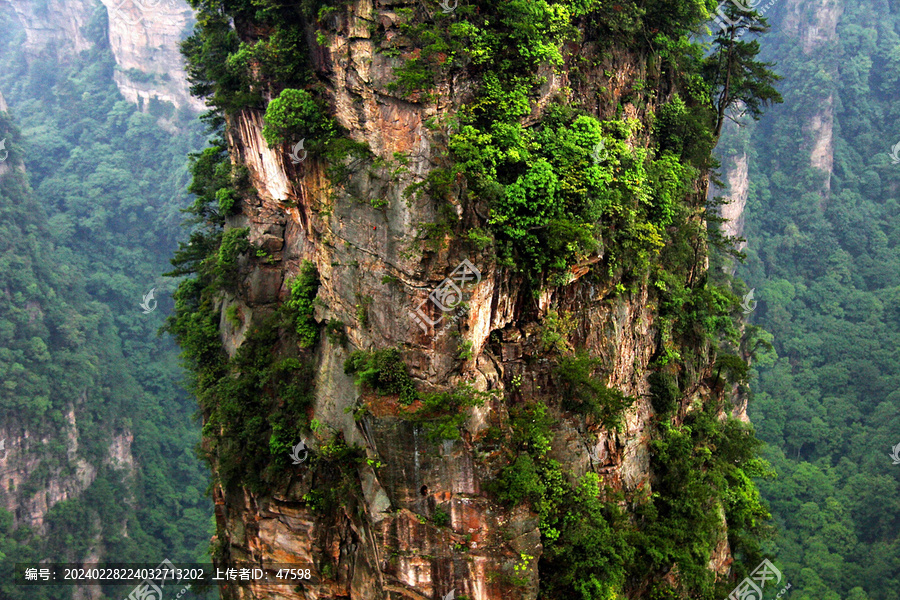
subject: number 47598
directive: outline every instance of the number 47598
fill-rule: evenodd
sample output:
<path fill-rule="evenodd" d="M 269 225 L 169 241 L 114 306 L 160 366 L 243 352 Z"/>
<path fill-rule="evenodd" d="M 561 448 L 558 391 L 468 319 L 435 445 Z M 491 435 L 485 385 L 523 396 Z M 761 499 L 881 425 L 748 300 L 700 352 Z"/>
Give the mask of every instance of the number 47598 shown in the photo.
<path fill-rule="evenodd" d="M 311 569 L 279 569 L 276 576 L 279 579 L 311 579 Z"/>

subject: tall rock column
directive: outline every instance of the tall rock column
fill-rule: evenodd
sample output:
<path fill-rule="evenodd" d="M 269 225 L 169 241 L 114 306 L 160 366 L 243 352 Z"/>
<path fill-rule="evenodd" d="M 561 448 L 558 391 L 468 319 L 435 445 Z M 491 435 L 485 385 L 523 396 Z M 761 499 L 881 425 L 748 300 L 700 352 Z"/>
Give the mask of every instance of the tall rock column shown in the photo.
<path fill-rule="evenodd" d="M 808 56 L 815 54 L 822 57 L 823 68 L 816 76 L 817 89 L 821 93 L 811 96 L 816 108 L 803 124 L 802 129 L 804 136 L 802 151 L 809 154 L 811 167 L 823 172 L 822 195 L 821 207 L 826 204 L 831 191 L 831 177 L 833 169 L 834 150 L 833 141 L 836 69 L 828 59 L 834 55 L 837 38 L 836 28 L 843 9 L 841 0 L 820 0 L 811 3 L 799 0 L 789 0 L 783 20 L 784 33 L 800 44 L 803 53 Z"/>
<path fill-rule="evenodd" d="M 213 147 L 195 165 L 196 214 L 225 226 L 220 238 L 196 236 L 180 256 L 199 276 L 181 287 L 173 330 L 188 350 L 205 419 L 205 445 L 216 479 L 216 560 L 219 565 L 292 563 L 309 567 L 314 580 L 295 589 L 241 581 L 222 584 L 225 598 L 537 598 L 539 591 L 580 585 L 639 596 L 664 587 L 710 586 L 729 575 L 731 556 L 726 510 L 710 490 L 702 516 L 660 516 L 678 510 L 652 506 L 686 479 L 654 458 L 688 420 L 724 421 L 733 368 L 716 363 L 716 337 L 704 310 L 729 320 L 728 294 L 710 286 L 703 216 L 707 190 L 708 126 L 688 122 L 692 109 L 714 122 L 712 108 L 682 85 L 682 73 L 655 46 L 627 40 L 643 27 L 677 37 L 684 32 L 657 8 L 642 25 L 639 9 L 541 3 L 429 7 L 406 0 L 356 0 L 306 13 L 294 8 L 204 14 L 191 48 L 192 74 L 222 106 L 227 164 Z M 657 562 L 654 536 L 628 538 L 658 518 L 679 520 L 685 535 L 704 540 L 693 567 L 667 556 Z M 232 26 L 240 40 L 226 59 L 207 49 L 227 46 Z M 703 12 L 683 16 L 685 32 L 708 16 Z M 196 248 L 217 248 L 201 261 Z"/>

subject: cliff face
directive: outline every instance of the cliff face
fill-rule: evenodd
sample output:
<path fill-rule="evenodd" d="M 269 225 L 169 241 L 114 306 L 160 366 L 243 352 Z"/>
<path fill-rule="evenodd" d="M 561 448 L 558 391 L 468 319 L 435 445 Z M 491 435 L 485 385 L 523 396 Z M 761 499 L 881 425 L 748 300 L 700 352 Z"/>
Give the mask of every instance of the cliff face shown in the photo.
<path fill-rule="evenodd" d="M 821 67 L 816 81 L 801 101 L 807 104 L 807 110 L 797 109 L 804 116 L 798 126 L 799 151 L 809 158 L 809 166 L 822 173 L 820 208 L 825 206 L 831 193 L 831 180 L 834 169 L 835 84 L 839 75 L 827 57 L 834 55 L 837 38 L 837 27 L 843 12 L 843 4 L 838 0 L 788 0 L 781 14 L 774 18 L 770 17 L 770 24 L 798 47 L 804 56 L 820 56 Z M 720 215 L 728 221 L 722 227 L 727 236 L 743 236 L 746 206 L 750 184 L 751 160 L 748 155 L 749 135 L 740 133 L 730 123 L 725 138 L 735 138 L 736 151 L 723 159 L 723 175 L 727 188 L 722 194 L 729 202 L 721 208 Z M 744 250 L 748 245 L 743 241 L 739 249 Z"/>
<path fill-rule="evenodd" d="M 284 302 L 304 260 L 314 263 L 320 276 L 315 321 L 342 321 L 350 342 L 346 348 L 321 340 L 315 350 L 315 397 L 311 418 L 321 426 L 306 442 L 314 457 L 334 434 L 364 449 L 369 462 L 356 469 L 361 495 L 322 515 L 303 501 L 318 485 L 313 469 L 291 465 L 283 486 L 256 492 L 241 486 L 215 486 L 220 563 L 245 560 L 313 564 L 320 582 L 303 586 L 302 591 L 244 584 L 223 587 L 225 598 L 438 598 L 450 592 L 476 600 L 537 597 L 542 546 L 537 514 L 525 505 L 507 508 L 485 489 L 506 463 L 503 447 L 491 436 L 508 425 L 511 408 L 529 401 L 547 405 L 556 421 L 549 458 L 567 466 L 573 481 L 590 471 L 628 498 L 652 491 L 650 432 L 656 413 L 651 405 L 650 362 L 658 351 L 657 300 L 645 281 L 628 294 L 616 289 L 625 275 L 602 279 L 584 277 L 603 257 L 603 251 L 571 268 L 565 285 L 548 288 L 535 298 L 526 293 L 521 277 L 501 266 L 489 253 L 470 250 L 453 238 L 431 250 L 416 241 L 417 225 L 437 221 L 437 203 L 405 200 L 404 190 L 443 162 L 447 134 L 426 126 L 428 119 L 452 113 L 471 98 L 470 83 L 463 78 L 439 81 L 436 102 L 418 102 L 389 88 L 397 62 L 378 50 L 382 40 L 401 39 L 405 0 L 374 3 L 357 0 L 331 19 L 326 46 L 309 45 L 315 72 L 339 124 L 386 162 L 399 152 L 409 156 L 404 174 L 390 176 L 387 169 L 352 169 L 343 182 L 329 177 L 327 159 L 312 152 L 296 165 L 288 153 L 295 140 L 271 150 L 262 136 L 262 112 L 247 108 L 229 117 L 227 135 L 232 162 L 247 165 L 255 194 L 243 198 L 237 215 L 228 218 L 228 229 L 248 227 L 250 244 L 267 250 L 268 260 L 239 259 L 236 291 L 220 297 L 222 343 L 233 358 L 252 328 Z M 444 388 L 467 381 L 480 390 L 502 391 L 509 399 L 493 399 L 469 412 L 458 441 L 431 442 L 392 397 L 358 388 L 343 367 L 351 349 L 371 350 L 398 346 L 418 388 Z M 559 391 L 541 347 L 542 324 L 550 310 L 576 315 L 570 339 L 603 361 L 609 386 L 636 398 L 617 431 L 558 407 Z M 537 122 L 553 96 L 594 107 L 599 118 L 634 118 L 647 126 L 659 100 L 634 101 L 635 81 L 653 79 L 647 56 L 618 48 L 575 78 L 571 68 L 549 71 L 527 121 Z M 441 311 L 428 297 L 466 259 L 479 273 L 462 287 L 467 307 L 458 317 Z M 675 423 L 717 394 L 708 381 L 711 363 L 684 366 L 683 380 L 693 382 L 680 399 Z M 707 568 L 724 576 L 732 561 L 724 523 Z M 457 198 L 464 186 L 457 180 L 447 201 L 457 215 L 469 214 Z M 707 179 L 700 177 L 692 193 L 704 198 Z M 590 57 L 595 45 L 586 41 L 580 51 Z M 230 311 L 243 316 L 240 324 L 224 316 Z M 441 511 L 450 514 L 446 525 L 435 521 Z M 361 405 L 366 415 L 354 419 Z"/>
<path fill-rule="evenodd" d="M 133 0 L 124 3 L 120 0 L 102 0 L 109 14 L 109 41 L 120 70 L 115 75 L 115 80 L 123 96 L 132 103 L 145 107 L 154 97 L 163 102 L 170 102 L 178 108 L 185 106 L 197 111 L 203 110 L 203 104 L 189 94 L 183 66 L 183 59 L 178 51 L 178 45 L 193 25 L 192 11 L 184 0 Z"/>
<path fill-rule="evenodd" d="M 728 202 L 720 208 L 720 216 L 727 220 L 723 225 L 724 234 L 731 237 L 743 237 L 744 227 L 744 212 L 748 198 L 750 182 L 749 177 L 749 159 L 745 150 L 740 153 L 730 156 L 725 160 L 724 169 L 724 181 L 727 185 L 724 195 Z M 737 245 L 737 250 L 743 250 L 748 246 L 745 240 Z"/>
<path fill-rule="evenodd" d="M 92 43 L 85 35 L 84 29 L 90 22 L 97 10 L 107 10 L 109 22 L 109 43 L 119 68 L 114 79 L 125 99 L 143 107 L 146 111 L 151 98 L 173 104 L 176 108 L 187 107 L 195 111 L 203 110 L 203 103 L 189 94 L 178 44 L 192 27 L 193 19 L 191 10 L 184 0 L 102 0 L 102 4 L 97 0 L 52 0 L 45 2 L 34 0 L 1 0 L 0 4 L 14 12 L 26 33 L 26 46 L 31 57 L 50 52 L 61 62 L 66 63 L 75 55 L 90 48 Z"/>
<path fill-rule="evenodd" d="M 804 54 L 808 56 L 817 53 L 822 57 L 834 52 L 837 37 L 836 30 L 843 8 L 841 0 L 820 0 L 816 2 L 804 2 L 794 0 L 788 3 L 783 25 L 786 34 L 799 41 Z M 804 140 L 801 151 L 809 154 L 811 166 L 823 173 L 822 195 L 824 204 L 830 194 L 834 155 L 834 124 L 835 98 L 834 83 L 837 79 L 837 71 L 833 68 L 823 68 L 828 79 L 827 88 L 822 95 L 816 94 L 814 98 L 817 109 L 802 125 Z"/>
<path fill-rule="evenodd" d="M 0 475 L 5 487 L 2 506 L 14 516 L 13 526 L 17 527 L 25 525 L 42 534 L 46 532 L 45 519 L 49 510 L 57 503 L 79 497 L 96 480 L 98 466 L 77 456 L 79 433 L 75 410 L 72 405 L 66 416 L 68 427 L 65 431 L 56 433 L 64 436 L 68 461 L 66 465 L 55 467 L 35 488 L 31 486 L 31 473 L 38 471 L 46 460 L 39 451 L 55 440 L 46 432 L 38 433 L 12 422 L 0 427 L 0 440 L 4 441 L 4 451 L 0 453 Z M 98 464 L 111 466 L 116 469 L 133 469 L 134 459 L 131 453 L 132 433 L 123 432 L 112 437 L 108 444 L 106 456 Z M 83 559 L 90 563 L 89 557 Z"/>
<path fill-rule="evenodd" d="M 56 51 L 61 58 L 86 50 L 92 45 L 84 35 L 83 30 L 90 17 L 90 8 L 93 4 L 88 0 L 82 1 L 52 0 L 46 3 L 28 2 L 16 2 L 7 0 L 2 3 L 14 11 L 27 33 L 26 46 L 31 54 L 35 55 L 47 50 Z"/>

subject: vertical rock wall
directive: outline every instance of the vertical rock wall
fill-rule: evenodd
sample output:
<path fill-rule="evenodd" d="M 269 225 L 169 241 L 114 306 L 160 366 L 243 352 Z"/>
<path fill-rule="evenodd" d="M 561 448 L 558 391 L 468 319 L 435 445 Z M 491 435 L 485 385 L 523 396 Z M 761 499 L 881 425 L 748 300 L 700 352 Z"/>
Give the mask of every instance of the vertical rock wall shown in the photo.
<path fill-rule="evenodd" d="M 151 99 L 172 103 L 176 108 L 187 107 L 195 111 L 204 109 L 203 103 L 190 95 L 178 43 L 189 33 L 193 23 L 193 12 L 184 0 L 52 0 L 45 2 L 37 0 L 0 0 L 0 7 L 12 10 L 25 30 L 27 53 L 33 56 L 50 52 L 61 62 L 68 62 L 74 56 L 91 47 L 92 42 L 85 37 L 84 29 L 90 22 L 97 10 L 106 10 L 109 22 L 109 43 L 118 65 L 115 80 L 123 96 L 130 102 L 141 105 L 146 110 Z"/>
<path fill-rule="evenodd" d="M 834 44 L 837 38 L 836 27 L 843 10 L 841 0 L 818 0 L 814 2 L 807 2 L 799 0 L 789 0 L 783 22 L 783 29 L 787 35 L 797 40 L 806 55 L 818 54 L 824 57 L 834 52 Z M 822 193 L 824 206 L 830 193 L 834 151 L 833 138 L 835 98 L 833 89 L 826 96 L 814 98 L 818 110 L 802 124 L 804 139 L 801 151 L 809 153 L 811 166 L 823 173 Z M 827 72 L 833 82 L 836 78 L 837 72 Z"/>
<path fill-rule="evenodd" d="M 303 466 L 294 468 L 284 488 L 252 493 L 244 488 L 216 489 L 217 541 L 231 560 L 312 563 L 320 572 L 328 564 L 329 576 L 298 589 L 248 584 L 223 587 L 228 599 L 367 598 L 440 598 L 452 590 L 473 600 L 537 597 L 537 563 L 542 551 L 537 516 L 521 507 L 511 511 L 495 503 L 485 489 L 503 465 L 501 450 L 487 433 L 507 421 L 508 403 L 497 399 L 473 411 L 458 442 L 429 443 L 420 428 L 405 419 L 395 399 L 362 395 L 342 366 L 351 350 L 399 347 L 420 389 L 443 388 L 468 381 L 480 390 L 506 390 L 518 401 L 529 399 L 558 405 L 547 359 L 539 358 L 540 321 L 552 303 L 579 316 L 574 337 L 608 366 L 610 385 L 639 399 L 627 413 L 622 431 L 610 431 L 558 411 L 552 455 L 579 476 L 592 469 L 616 488 L 633 493 L 650 485 L 648 364 L 656 349 L 655 306 L 646 286 L 631 294 L 615 293 L 615 280 L 603 286 L 580 280 L 598 258 L 573 268 L 569 283 L 535 298 L 522 294 L 519 278 L 477 252 L 466 251 L 457 240 L 429 250 L 416 240 L 417 225 L 435 221 L 436 205 L 427 201 L 405 201 L 403 191 L 441 163 L 447 134 L 423 126 L 429 118 L 445 116 L 470 98 L 466 81 L 443 81 L 434 103 L 420 103 L 387 89 L 398 62 L 377 51 L 370 24 L 378 24 L 387 40 L 399 35 L 400 9 L 411 2 L 355 0 L 342 9 L 325 48 L 310 43 L 316 71 L 341 125 L 379 157 L 390 162 L 395 151 L 408 155 L 407 173 L 392 177 L 386 169 L 356 168 L 345 181 L 329 181 L 324 158 L 313 153 L 296 165 L 289 156 L 294 141 L 271 150 L 262 137 L 262 114 L 248 109 L 228 119 L 228 140 L 233 161 L 247 166 L 256 194 L 242 203 L 239 215 L 229 218 L 229 227 L 249 227 L 250 242 L 268 247 L 271 261 L 242 262 L 237 294 L 223 299 L 222 308 L 236 306 L 246 319 L 240 326 L 221 318 L 223 342 L 232 355 L 242 343 L 248 327 L 284 301 L 304 259 L 315 263 L 321 279 L 315 317 L 320 323 L 335 319 L 346 324 L 350 345 L 345 349 L 321 339 L 316 351 L 316 397 L 313 417 L 323 424 L 322 434 L 306 442 L 314 454 L 329 435 L 339 432 L 349 444 L 359 444 L 379 467 L 363 466 L 357 473 L 363 494 L 325 517 L 310 510 L 301 500 L 317 484 Z M 597 116 L 610 119 L 633 82 L 646 76 L 646 58 L 619 49 L 587 75 L 607 86 Z M 423 303 L 431 321 L 443 315 L 426 298 L 465 259 L 478 269 L 480 281 L 464 288 L 468 309 L 423 330 L 409 314 Z M 590 84 L 569 80 L 565 69 L 549 78 L 535 106 L 534 121 L 553 94 L 572 94 L 571 98 L 598 97 Z M 724 533 L 709 568 L 722 573 L 731 561 Z M 646 122 L 652 101 L 639 106 L 624 102 L 624 115 Z M 699 383 L 684 400 L 685 408 L 710 393 Z M 432 521 L 438 508 L 450 514 L 449 527 L 439 527 Z M 357 422 L 351 413 L 362 402 L 367 415 Z M 509 583 L 521 571 L 527 574 L 524 586 Z M 701 198 L 706 192 L 706 179 L 697 183 Z M 471 353 L 461 353 L 462 342 L 471 342 Z"/>

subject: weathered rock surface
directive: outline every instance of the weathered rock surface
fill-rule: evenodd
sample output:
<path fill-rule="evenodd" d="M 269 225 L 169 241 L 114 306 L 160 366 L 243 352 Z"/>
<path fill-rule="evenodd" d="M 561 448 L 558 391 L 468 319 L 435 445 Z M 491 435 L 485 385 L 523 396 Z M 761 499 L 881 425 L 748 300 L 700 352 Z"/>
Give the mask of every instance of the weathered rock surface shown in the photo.
<path fill-rule="evenodd" d="M 229 226 L 250 228 L 250 239 L 275 250 L 274 264 L 245 263 L 236 299 L 245 316 L 284 301 L 304 259 L 316 263 L 321 280 L 315 319 L 343 321 L 350 341 L 346 350 L 323 339 L 317 349 L 315 418 L 384 465 L 358 471 L 363 497 L 358 506 L 352 498 L 324 517 L 305 508 L 300 496 L 312 485 L 303 466 L 296 467 L 285 489 L 254 493 L 244 489 L 216 489 L 218 540 L 233 560 L 313 563 L 320 580 L 299 590 L 257 585 L 225 586 L 223 596 L 230 599 L 363 598 L 439 598 L 451 591 L 475 600 L 537 597 L 537 561 L 543 550 L 536 516 L 524 509 L 508 510 L 492 501 L 484 485 L 499 474 L 501 451 L 486 440 L 486 431 L 506 420 L 506 401 L 495 401 L 473 411 L 459 441 L 432 444 L 418 427 L 367 397 L 368 414 L 357 423 L 350 412 L 361 395 L 342 365 L 350 350 L 398 346 L 420 386 L 444 387 L 467 380 L 480 389 L 507 389 L 514 402 L 527 398 L 556 403 L 548 360 L 537 360 L 538 322 L 552 303 L 579 316 L 576 337 L 608 366 L 609 384 L 637 398 L 619 433 L 584 423 L 585 419 L 559 413 L 552 454 L 579 476 L 592 469 L 616 488 L 634 491 L 650 485 L 650 404 L 647 366 L 655 350 L 654 308 L 646 287 L 631 295 L 577 280 L 588 268 L 575 269 L 569 285 L 551 290 L 536 300 L 522 295 L 517 279 L 482 255 L 462 252 L 455 242 L 430 251 L 414 240 L 417 224 L 435 221 L 436 205 L 428 201 L 405 202 L 402 191 L 439 163 L 446 138 L 422 124 L 466 101 L 465 82 L 456 81 L 453 96 L 446 81 L 435 104 L 416 103 L 386 90 L 398 61 L 378 52 L 367 23 L 379 23 L 389 41 L 398 34 L 396 9 L 408 3 L 357 0 L 346 5 L 326 47 L 310 47 L 339 122 L 383 160 L 391 160 L 394 152 L 407 153 L 409 172 L 391 179 L 386 170 L 356 169 L 345 182 L 329 182 L 323 158 L 311 152 L 299 165 L 289 159 L 293 141 L 271 150 L 262 137 L 262 114 L 248 109 L 229 119 L 227 136 L 234 162 L 247 165 L 257 197 L 244 201 Z M 644 77 L 643 59 L 622 50 L 584 76 L 608 80 L 610 93 L 597 114 L 607 119 L 634 80 Z M 460 314 L 443 313 L 426 298 L 465 258 L 478 269 L 480 280 L 463 288 L 469 308 Z M 571 85 L 573 94 L 591 94 L 587 87 L 558 74 L 550 78 L 535 106 L 534 119 L 552 95 Z M 721 573 L 731 561 L 725 535 L 709 566 Z M 224 341 L 231 354 L 241 344 L 242 334 L 222 320 Z M 435 325 L 422 329 L 411 315 L 420 305 Z M 648 108 L 625 103 L 626 116 L 646 120 Z M 528 564 L 525 585 L 509 584 L 523 560 Z M 437 510 L 449 514 L 449 525 L 440 528 L 432 521 Z M 471 358 L 460 358 L 460 342 L 471 342 Z M 698 387 L 685 402 L 687 406 L 709 391 Z M 359 306 L 368 302 L 367 324 L 358 320 Z M 386 201 L 384 208 L 373 208 L 370 199 Z M 321 440 L 305 440 L 314 449 Z"/>
<path fill-rule="evenodd" d="M 799 41 L 804 54 L 811 55 L 818 53 L 824 58 L 830 53 L 829 48 L 837 39 L 837 25 L 843 10 L 843 0 L 818 0 L 814 2 L 802 2 L 798 0 L 789 0 L 783 22 L 785 32 Z M 835 97 L 832 92 L 823 97 L 816 96 L 814 100 L 817 108 L 809 119 L 802 123 L 802 130 L 804 137 L 801 151 L 809 154 L 811 166 L 823 173 L 822 193 L 823 201 L 819 206 L 824 206 L 830 194 L 834 155 L 833 129 L 834 125 Z M 833 71 L 832 67 L 822 66 L 827 71 Z M 832 76 L 836 76 L 837 72 L 831 72 Z"/>
<path fill-rule="evenodd" d="M 749 160 L 746 150 L 728 157 L 724 161 L 725 174 L 724 181 L 727 185 L 727 189 L 723 194 L 728 202 L 720 207 L 720 214 L 726 221 L 723 225 L 723 234 L 732 237 L 742 237 L 744 230 L 744 214 L 749 192 L 750 181 L 749 176 Z M 738 250 L 743 250 L 748 246 L 745 240 L 736 245 Z"/>
<path fill-rule="evenodd" d="M 44 520 L 49 510 L 58 502 L 79 497 L 95 480 L 98 466 L 76 456 L 78 445 L 78 428 L 74 408 L 70 406 L 67 417 L 67 428 L 63 433 L 67 442 L 68 465 L 54 467 L 47 476 L 42 478 L 37 490 L 27 488 L 34 482 L 32 475 L 44 460 L 41 449 L 53 441 L 47 436 L 36 437 L 28 428 L 19 428 L 12 424 L 0 428 L 0 438 L 4 443 L 0 453 L 0 481 L 4 487 L 3 507 L 14 516 L 14 526 L 26 525 L 39 532 L 44 532 Z M 122 432 L 113 436 L 107 447 L 107 453 L 101 464 L 121 469 L 134 470 L 134 460 L 130 452 L 133 438 L 130 432 Z"/>
<path fill-rule="evenodd" d="M 61 62 L 65 62 L 93 45 L 83 31 L 98 9 L 107 11 L 109 26 L 109 43 L 119 68 L 114 76 L 117 85 L 125 98 L 148 111 L 150 101 L 169 102 L 176 108 L 186 107 L 198 112 L 204 109 L 203 103 L 190 95 L 178 43 L 187 36 L 193 24 L 193 12 L 184 0 L 20 0 L 0 0 L 0 8 L 14 11 L 26 33 L 26 48 L 30 56 L 50 52 Z"/>

